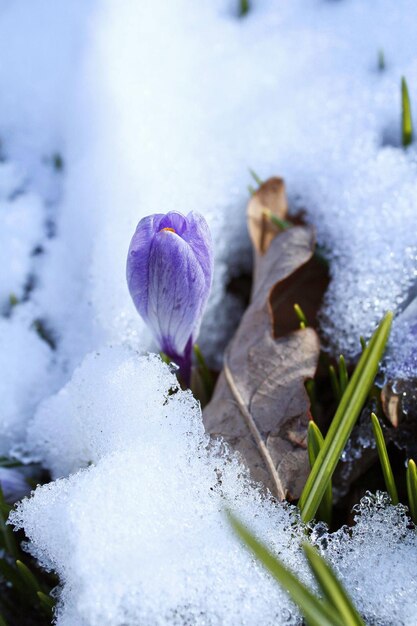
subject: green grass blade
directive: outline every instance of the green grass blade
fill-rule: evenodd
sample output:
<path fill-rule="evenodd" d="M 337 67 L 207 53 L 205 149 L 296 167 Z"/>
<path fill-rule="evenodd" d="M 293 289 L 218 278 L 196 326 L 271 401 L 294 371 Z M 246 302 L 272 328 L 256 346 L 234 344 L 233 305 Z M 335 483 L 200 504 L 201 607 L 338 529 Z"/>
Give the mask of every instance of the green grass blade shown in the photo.
<path fill-rule="evenodd" d="M 46 594 L 41 591 L 38 591 L 37 594 L 40 604 L 41 607 L 48 617 L 52 620 L 53 614 L 53 610 L 55 606 L 55 601 L 53 598 Z"/>
<path fill-rule="evenodd" d="M 348 383 L 348 374 L 345 359 L 343 355 L 339 355 L 339 379 L 340 391 L 341 395 L 343 395 L 347 387 Z"/>
<path fill-rule="evenodd" d="M 207 402 L 211 399 L 213 393 L 214 387 L 214 382 L 213 377 L 207 365 L 203 355 L 197 343 L 193 347 L 201 377 L 204 386 L 204 390 L 207 396 Z"/>
<path fill-rule="evenodd" d="M 16 565 L 19 573 L 22 579 L 29 590 L 36 595 L 41 588 L 35 576 L 25 564 L 21 560 L 16 560 Z"/>
<path fill-rule="evenodd" d="M 243 17 L 248 14 L 248 13 L 250 10 L 250 4 L 249 0 L 239 0 L 239 17 Z"/>
<path fill-rule="evenodd" d="M 304 522 L 312 520 L 322 499 L 328 483 L 331 478 L 355 423 L 371 388 L 388 339 L 392 322 L 393 314 L 387 313 L 368 344 L 360 359 L 337 409 L 319 454 L 307 480 L 299 501 L 301 516 Z"/>
<path fill-rule="evenodd" d="M 165 364 L 170 365 L 171 361 L 171 360 L 164 352 L 160 352 L 159 355 L 161 359 Z"/>
<path fill-rule="evenodd" d="M 312 468 L 324 442 L 323 436 L 318 426 L 314 421 L 310 420 L 307 433 L 307 444 L 310 467 Z M 318 518 L 324 521 L 329 525 L 331 524 L 332 514 L 332 483 L 329 481 L 317 512 Z"/>
<path fill-rule="evenodd" d="M 316 387 L 314 379 L 308 379 L 305 383 L 305 388 L 309 397 L 310 403 L 310 412 L 314 419 L 317 414 L 317 400 Z"/>
<path fill-rule="evenodd" d="M 340 402 L 341 396 L 339 381 L 337 377 L 335 369 L 333 365 L 329 365 L 329 373 L 330 381 L 334 396 L 337 402 Z"/>
<path fill-rule="evenodd" d="M 345 590 L 330 566 L 325 561 L 314 547 L 306 543 L 303 546 L 304 551 L 310 567 L 324 595 L 334 608 L 342 619 L 345 626 L 365 626 L 363 621 Z"/>
<path fill-rule="evenodd" d="M 0 467 L 7 468 L 9 468 L 22 467 L 23 463 L 17 460 L 18 459 L 13 459 L 9 457 L 1 456 L 0 459 Z"/>
<path fill-rule="evenodd" d="M 404 77 L 402 77 L 401 82 L 402 115 L 402 143 L 405 148 L 412 143 L 413 139 L 413 126 L 410 101 L 408 87 L 406 81 Z"/>
<path fill-rule="evenodd" d="M 259 187 L 260 186 L 264 183 L 263 182 L 262 180 L 258 175 L 253 169 L 249 168 L 249 172 L 252 177 Z"/>
<path fill-rule="evenodd" d="M 409 459 L 407 467 L 406 477 L 407 485 L 407 490 L 409 506 L 410 514 L 412 519 L 415 524 L 417 524 L 417 469 L 414 460 Z"/>
<path fill-rule="evenodd" d="M 10 556 L 12 556 L 16 558 L 19 554 L 19 550 L 11 527 L 6 524 L 11 508 L 5 501 L 2 489 L 0 484 L 0 532 L 2 536 L 5 547 Z"/>
<path fill-rule="evenodd" d="M 386 487 L 391 499 L 392 504 L 396 505 L 399 501 L 398 494 L 386 446 L 382 430 L 378 419 L 374 412 L 371 416 L 372 425 L 379 457 L 383 474 Z"/>
<path fill-rule="evenodd" d="M 321 600 L 314 595 L 304 584 L 300 582 L 294 574 L 282 564 L 280 560 L 276 558 L 264 544 L 257 540 L 251 532 L 229 511 L 227 511 L 227 516 L 232 527 L 242 542 L 255 556 L 263 565 L 280 585 L 285 589 L 292 599 L 299 607 L 309 626 L 344 626 L 343 621 L 339 617 L 335 609 L 331 606 L 329 602 Z"/>
<path fill-rule="evenodd" d="M 290 222 L 286 220 L 280 218 L 275 215 L 268 209 L 264 209 L 263 211 L 263 215 L 268 219 L 276 226 L 282 230 L 286 230 L 294 225 Z"/>
<path fill-rule="evenodd" d="M 295 313 L 300 323 L 300 327 L 303 329 L 307 327 L 308 325 L 308 321 L 304 312 L 300 306 L 296 303 L 293 305 Z"/>

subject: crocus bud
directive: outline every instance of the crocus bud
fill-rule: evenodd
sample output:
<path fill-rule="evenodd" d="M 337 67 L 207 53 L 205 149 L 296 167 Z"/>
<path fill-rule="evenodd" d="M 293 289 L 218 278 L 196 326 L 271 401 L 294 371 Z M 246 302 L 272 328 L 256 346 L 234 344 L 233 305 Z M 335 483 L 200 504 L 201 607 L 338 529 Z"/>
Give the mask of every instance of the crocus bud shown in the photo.
<path fill-rule="evenodd" d="M 166 214 L 156 214 L 144 218 L 139 222 L 130 244 L 127 261 L 127 282 L 130 293 L 137 310 L 154 335 L 162 351 L 178 364 L 184 381 L 190 383 L 192 346 L 196 339 L 210 290 L 213 271 L 213 259 L 211 235 L 206 221 L 199 213 L 191 212 L 186 216 L 176 212 L 170 212 Z"/>
<path fill-rule="evenodd" d="M 30 493 L 31 489 L 24 476 L 20 471 L 14 468 L 10 468 L 0 467 L 0 484 L 5 499 L 8 503 L 12 504 Z"/>

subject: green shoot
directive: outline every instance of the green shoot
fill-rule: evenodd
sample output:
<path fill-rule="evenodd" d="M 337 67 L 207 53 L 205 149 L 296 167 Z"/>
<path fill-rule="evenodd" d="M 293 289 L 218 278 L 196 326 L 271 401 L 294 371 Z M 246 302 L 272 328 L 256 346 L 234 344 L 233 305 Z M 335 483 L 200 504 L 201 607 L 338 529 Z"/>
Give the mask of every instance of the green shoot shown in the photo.
<path fill-rule="evenodd" d="M 339 617 L 342 619 L 345 626 L 365 626 L 363 621 L 343 587 L 332 569 L 326 562 L 316 549 L 310 544 L 304 542 L 303 549 L 311 570 L 319 586 L 325 597 L 338 613 Z"/>
<path fill-rule="evenodd" d="M 23 465 L 21 461 L 19 461 L 16 459 L 4 456 L 0 456 L 0 467 L 7 468 L 11 468 L 20 467 Z"/>
<path fill-rule="evenodd" d="M 268 209 L 263 209 L 263 215 L 268 219 L 276 226 L 282 230 L 286 230 L 292 226 L 291 222 L 281 219 L 275 215 Z"/>
<path fill-rule="evenodd" d="M 335 399 L 338 402 L 340 402 L 341 396 L 339 381 L 337 377 L 335 369 L 333 365 L 329 365 L 329 373 L 330 381 Z"/>
<path fill-rule="evenodd" d="M 362 352 L 365 350 L 366 346 L 366 342 L 364 337 L 362 336 L 360 336 L 360 342 L 362 350 Z"/>
<path fill-rule="evenodd" d="M 41 589 L 39 584 L 37 580 L 33 574 L 27 566 L 20 560 L 16 560 L 16 565 L 19 573 L 23 581 L 28 589 L 36 595 Z"/>
<path fill-rule="evenodd" d="M 313 417 L 317 414 L 316 408 L 316 404 L 317 400 L 316 395 L 316 387 L 314 379 L 309 379 L 305 381 L 305 386 L 310 402 L 310 410 Z"/>
<path fill-rule="evenodd" d="M 0 535 L 2 535 L 3 542 L 4 546 L 8 553 L 12 556 L 17 557 L 18 553 L 18 549 L 13 532 L 10 526 L 6 524 L 7 519 L 9 515 L 11 508 L 6 502 L 4 498 L 3 491 L 0 485 Z"/>
<path fill-rule="evenodd" d="M 312 468 L 323 444 L 324 440 L 320 429 L 314 421 L 310 420 L 308 425 L 307 438 L 307 445 L 310 467 Z M 318 518 L 324 521 L 329 525 L 331 524 L 332 514 L 332 485 L 330 480 L 318 509 Z"/>
<path fill-rule="evenodd" d="M 7 623 L 1 614 L 0 615 L 0 626 L 7 626 Z"/>
<path fill-rule="evenodd" d="M 203 384 L 207 399 L 210 399 L 213 393 L 214 385 L 213 377 L 208 367 L 201 351 L 197 343 L 194 346 L 194 352 L 198 365 L 199 370 Z"/>
<path fill-rule="evenodd" d="M 257 174 L 253 169 L 249 168 L 249 172 L 254 180 L 257 184 L 259 186 L 263 185 L 263 181 Z"/>
<path fill-rule="evenodd" d="M 341 396 L 343 395 L 345 391 L 348 384 L 348 374 L 345 359 L 343 355 L 339 355 L 339 378 L 340 392 Z"/>
<path fill-rule="evenodd" d="M 239 0 L 239 17 L 244 17 L 250 10 L 250 4 L 249 0 Z"/>
<path fill-rule="evenodd" d="M 412 519 L 415 524 L 417 524 L 417 468 L 413 459 L 409 459 L 407 467 L 406 479 L 407 485 L 407 490 L 409 505 L 410 514 Z"/>
<path fill-rule="evenodd" d="M 386 67 L 384 50 L 383 49 L 379 49 L 378 52 L 378 70 L 381 71 L 385 70 Z"/>
<path fill-rule="evenodd" d="M 36 592 L 40 602 L 41 606 L 47 615 L 52 619 L 53 612 L 54 606 L 55 608 L 55 603 L 54 599 L 50 596 L 46 594 L 41 591 Z"/>
<path fill-rule="evenodd" d="M 308 322 L 303 310 L 302 309 L 298 304 L 294 304 L 294 310 L 297 317 L 300 323 L 300 329 L 304 329 L 308 326 Z"/>
<path fill-rule="evenodd" d="M 307 480 L 299 501 L 301 516 L 304 522 L 308 522 L 314 517 L 345 446 L 371 388 L 379 366 L 379 362 L 384 352 L 389 335 L 393 317 L 393 313 L 387 313 L 372 337 L 360 359 L 344 393 L 315 463 Z"/>
<path fill-rule="evenodd" d="M 19 299 L 17 297 L 14 293 L 10 293 L 9 297 L 9 301 L 10 307 L 14 307 L 19 303 Z"/>
<path fill-rule="evenodd" d="M 163 352 L 160 352 L 159 355 L 161 359 L 165 364 L 169 365 L 171 362 L 170 358 Z"/>
<path fill-rule="evenodd" d="M 272 576 L 287 592 L 293 601 L 297 604 L 305 618 L 306 622 L 309 626 L 347 626 L 338 612 L 327 599 L 322 600 L 318 598 L 302 583 L 298 579 L 289 569 L 285 567 L 279 559 L 273 555 L 266 545 L 256 539 L 249 529 L 244 526 L 230 511 L 227 511 L 228 519 L 234 531 L 248 550 L 250 550 Z"/>
<path fill-rule="evenodd" d="M 405 147 L 409 146 L 413 140 L 413 127 L 411 109 L 408 87 L 406 81 L 404 77 L 402 77 L 401 82 L 402 115 L 402 145 Z"/>
<path fill-rule="evenodd" d="M 256 191 L 254 187 L 252 185 L 248 185 L 247 188 L 250 195 L 254 195 Z"/>
<path fill-rule="evenodd" d="M 371 413 L 371 420 L 377 448 L 383 474 L 386 487 L 391 499 L 392 504 L 396 505 L 399 501 L 398 494 L 386 446 L 381 427 L 378 419 L 375 413 Z"/>

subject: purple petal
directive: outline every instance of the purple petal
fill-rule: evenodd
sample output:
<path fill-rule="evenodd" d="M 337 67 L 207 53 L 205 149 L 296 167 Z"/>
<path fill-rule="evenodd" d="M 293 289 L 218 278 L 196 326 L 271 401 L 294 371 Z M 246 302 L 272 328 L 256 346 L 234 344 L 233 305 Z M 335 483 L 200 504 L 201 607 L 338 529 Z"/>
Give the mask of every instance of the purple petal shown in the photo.
<path fill-rule="evenodd" d="M 161 344 L 163 350 L 170 356 L 183 354 L 188 341 L 193 334 L 194 329 L 199 325 L 207 298 L 207 284 L 202 268 L 189 244 L 177 234 L 169 231 L 161 231 L 155 236 L 149 260 L 149 293 L 148 318 Z"/>
<path fill-rule="evenodd" d="M 139 313 L 144 320 L 147 321 L 148 301 L 149 271 L 149 257 L 154 237 L 159 229 L 159 223 L 165 216 L 162 214 L 156 214 L 144 218 L 140 221 L 132 238 L 128 253 L 126 273 L 128 287 L 133 301 Z"/>
<path fill-rule="evenodd" d="M 158 230 L 161 230 L 165 228 L 173 228 L 178 235 L 182 236 L 184 232 L 187 228 L 187 219 L 183 214 L 176 212 L 170 212 L 163 216 L 163 217 L 159 224 Z"/>
<path fill-rule="evenodd" d="M 192 211 L 187 216 L 188 228 L 182 236 L 184 240 L 188 242 L 196 258 L 202 269 L 206 285 L 206 293 L 202 308 L 204 311 L 210 291 L 212 283 L 214 262 L 213 255 L 211 234 L 206 220 L 199 214 Z M 193 332 L 194 339 L 198 334 L 198 330 L 202 319 Z"/>

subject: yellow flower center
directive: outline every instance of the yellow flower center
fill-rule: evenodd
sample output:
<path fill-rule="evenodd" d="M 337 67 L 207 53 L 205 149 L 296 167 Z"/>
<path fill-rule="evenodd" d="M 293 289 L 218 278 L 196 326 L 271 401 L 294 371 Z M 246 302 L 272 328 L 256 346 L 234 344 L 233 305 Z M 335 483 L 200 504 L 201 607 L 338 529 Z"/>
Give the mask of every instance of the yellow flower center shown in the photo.
<path fill-rule="evenodd" d="M 176 232 L 173 228 L 169 227 L 166 227 L 161 230 L 165 231 L 169 231 L 174 233 Z"/>

